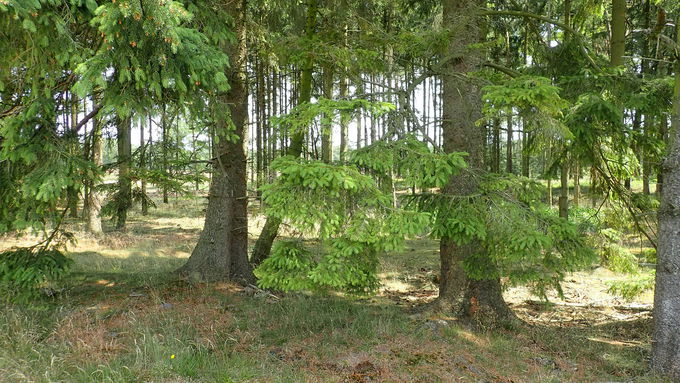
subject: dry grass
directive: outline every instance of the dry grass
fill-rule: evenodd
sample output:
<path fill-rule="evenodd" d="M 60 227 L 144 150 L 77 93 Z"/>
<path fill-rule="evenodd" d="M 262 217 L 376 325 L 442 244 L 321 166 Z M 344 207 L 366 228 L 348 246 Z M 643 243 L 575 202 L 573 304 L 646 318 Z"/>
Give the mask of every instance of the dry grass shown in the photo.
<path fill-rule="evenodd" d="M 68 251 L 77 263 L 66 292 L 55 300 L 33 308 L 7 307 L 0 315 L 0 382 L 462 382 L 594 382 L 617 381 L 663 382 L 646 374 L 646 359 L 649 354 L 651 320 L 643 305 L 651 303 L 649 294 L 637 302 L 643 309 L 623 309 L 629 304 L 607 293 L 608 283 L 624 277 L 602 269 L 570 275 L 565 284 L 565 300 L 554 299 L 554 305 L 537 304 L 525 288 L 512 288 L 505 295 L 515 311 L 530 325 L 521 328 L 491 332 L 471 331 L 453 321 L 411 315 L 411 308 L 436 298 L 437 243 L 426 239 L 410 242 L 406 251 L 385 256 L 382 261 L 383 287 L 376 296 L 360 298 L 290 295 L 278 300 L 250 295 L 231 284 L 191 285 L 175 279 L 170 272 L 180 266 L 190 254 L 202 226 L 201 212 L 204 200 L 193 199 L 181 204 L 160 205 L 148 218 L 133 213 L 127 233 L 109 231 L 103 239 L 90 237 L 80 232 L 82 224 L 74 221 L 68 224 L 82 239 Z M 35 237 L 5 238 L 0 247 L 31 244 Z M 263 220 L 252 219 L 251 236 L 257 233 Z"/>

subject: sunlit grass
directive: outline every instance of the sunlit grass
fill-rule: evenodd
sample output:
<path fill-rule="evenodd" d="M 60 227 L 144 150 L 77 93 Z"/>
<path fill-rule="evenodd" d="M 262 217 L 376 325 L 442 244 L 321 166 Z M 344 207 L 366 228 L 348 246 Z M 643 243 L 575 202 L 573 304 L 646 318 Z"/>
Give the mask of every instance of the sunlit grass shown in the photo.
<path fill-rule="evenodd" d="M 76 263 L 62 293 L 28 308 L 5 306 L 0 314 L 0 382 L 285 382 L 408 381 L 447 382 L 451 381 L 550 382 L 621 381 L 664 382 L 646 374 L 652 325 L 648 315 L 622 322 L 612 320 L 605 309 L 588 309 L 557 305 L 541 307 L 524 303 L 532 298 L 525 289 L 510 289 L 505 294 L 515 310 L 533 325 L 508 331 L 473 331 L 454 322 L 416 313 L 411 307 L 436 297 L 438 265 L 438 242 L 427 239 L 409 240 L 404 250 L 382 256 L 380 273 L 385 287 L 374 297 L 318 296 L 292 293 L 280 299 L 243 293 L 240 287 L 228 284 L 188 285 L 173 273 L 189 256 L 202 227 L 201 211 L 206 201 L 198 199 L 173 202 L 151 210 L 147 218 L 133 211 L 128 232 L 113 232 L 107 222 L 105 238 L 96 239 L 83 234 L 80 242 L 67 250 Z M 618 301 L 606 292 L 606 282 L 626 277 L 599 268 L 593 272 L 570 275 L 565 282 L 568 302 L 576 301 L 610 306 Z M 251 237 L 262 222 L 254 219 Z M 74 230 L 80 230 L 79 222 L 68 222 Z"/>

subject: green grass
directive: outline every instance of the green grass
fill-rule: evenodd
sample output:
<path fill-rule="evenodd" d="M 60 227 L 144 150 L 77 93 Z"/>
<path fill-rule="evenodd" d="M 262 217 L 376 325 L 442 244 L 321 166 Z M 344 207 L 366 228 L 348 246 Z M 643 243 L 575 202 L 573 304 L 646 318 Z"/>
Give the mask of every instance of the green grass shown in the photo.
<path fill-rule="evenodd" d="M 513 330 L 473 331 L 455 322 L 413 313 L 408 304 L 394 304 L 399 298 L 386 294 L 363 298 L 328 295 L 289 294 L 281 299 L 246 295 L 239 287 L 226 284 L 192 285 L 177 279 L 171 272 L 184 263 L 196 239 L 202 220 L 188 217 L 182 204 L 162 205 L 147 218 L 133 213 L 128 233 L 109 233 L 103 241 L 84 241 L 69 251 L 76 264 L 61 295 L 37 303 L 30 307 L 8 306 L 0 307 L 0 383 L 29 382 L 360 382 L 364 381 L 479 382 L 601 382 L 610 381 L 665 382 L 647 373 L 651 336 L 651 321 L 648 317 L 622 322 L 536 321 Z M 436 292 L 432 279 L 438 269 L 437 242 L 425 239 L 409 241 L 404 251 L 384 256 L 380 263 L 384 284 L 400 288 L 421 300 L 433 297 Z M 558 306 L 531 307 L 532 313 L 551 316 Z M 196 211 L 205 202 L 196 199 L 186 202 Z"/>
<path fill-rule="evenodd" d="M 391 381 L 419 380 L 424 381 L 480 381 L 565 382 L 629 380 L 656 382 L 664 381 L 647 375 L 646 360 L 649 352 L 650 320 L 645 320 L 591 327 L 560 328 L 545 326 L 519 328 L 511 331 L 474 332 L 452 322 L 437 329 L 430 326 L 427 318 L 410 315 L 393 305 L 335 296 L 292 295 L 279 300 L 244 296 L 233 286 L 190 286 L 168 279 L 146 283 L 143 278 L 124 279 L 124 288 L 114 293 L 104 293 L 105 286 L 90 290 L 72 290 L 69 297 L 29 309 L 6 307 L 0 316 L 0 382 L 261 382 L 346 381 L 363 376 L 356 369 L 364 361 L 375 367 L 380 380 Z M 144 291 L 144 297 L 128 297 L 128 291 Z M 171 307 L 163 308 L 160 303 L 171 303 Z"/>

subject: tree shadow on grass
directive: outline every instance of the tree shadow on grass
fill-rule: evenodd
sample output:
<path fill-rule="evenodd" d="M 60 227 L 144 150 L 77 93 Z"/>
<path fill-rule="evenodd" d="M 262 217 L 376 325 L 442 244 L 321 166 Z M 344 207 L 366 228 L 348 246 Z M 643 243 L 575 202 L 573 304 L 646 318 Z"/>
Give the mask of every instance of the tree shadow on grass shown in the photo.
<path fill-rule="evenodd" d="M 174 271 L 184 264 L 185 259 L 165 256 L 155 251 L 150 252 L 134 251 L 125 257 L 109 257 L 96 252 L 73 252 L 69 254 L 76 262 L 66 282 L 69 294 L 73 298 L 84 301 L 91 300 L 96 296 L 113 294 L 118 296 L 134 294 L 143 294 L 145 290 L 164 287 L 179 280 Z"/>

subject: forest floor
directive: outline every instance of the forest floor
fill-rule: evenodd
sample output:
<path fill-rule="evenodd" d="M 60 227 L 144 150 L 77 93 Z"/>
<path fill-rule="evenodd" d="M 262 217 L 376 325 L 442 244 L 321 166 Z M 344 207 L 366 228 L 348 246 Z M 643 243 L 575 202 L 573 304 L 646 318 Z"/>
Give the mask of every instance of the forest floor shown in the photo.
<path fill-rule="evenodd" d="M 651 292 L 629 303 L 608 294 L 608 283 L 627 277 L 601 268 L 568 276 L 564 285 L 565 298 L 551 297 L 551 304 L 542 303 L 523 288 L 510 288 L 505 294 L 509 304 L 527 325 L 507 330 L 472 330 L 450 318 L 421 315 L 414 309 L 436 297 L 437 243 L 428 239 L 410 240 L 405 251 L 384 256 L 381 271 L 383 286 L 377 295 L 365 298 L 292 294 L 279 297 L 256 290 L 225 284 L 188 284 L 169 273 L 183 264 L 193 248 L 202 227 L 204 199 L 195 198 L 158 206 L 146 218 L 133 211 L 127 232 L 113 232 L 107 222 L 105 238 L 97 239 L 84 234 L 81 221 L 66 223 L 79 239 L 67 252 L 76 261 L 65 290 L 55 298 L 29 308 L 5 305 L 0 313 L 0 382 L 459 382 L 664 382 L 647 374 L 651 335 Z M 0 249 L 35 243 L 35 238 L 0 237 Z M 263 221 L 253 218 L 251 234 L 253 240 Z"/>

